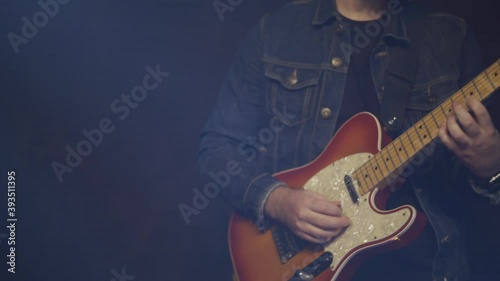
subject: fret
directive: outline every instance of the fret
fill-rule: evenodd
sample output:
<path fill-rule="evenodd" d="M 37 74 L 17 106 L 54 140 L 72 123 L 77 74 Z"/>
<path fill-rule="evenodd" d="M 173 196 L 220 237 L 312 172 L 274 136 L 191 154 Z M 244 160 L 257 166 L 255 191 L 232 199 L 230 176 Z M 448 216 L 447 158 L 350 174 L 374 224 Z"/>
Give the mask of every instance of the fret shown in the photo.
<path fill-rule="evenodd" d="M 400 149 L 399 152 L 396 146 L 396 142 L 394 140 L 391 144 L 393 149 L 396 154 L 398 158 L 400 163 L 398 164 L 401 165 L 404 163 L 403 159 L 400 154 Z"/>
<path fill-rule="evenodd" d="M 370 185 L 373 189 L 374 185 L 374 184 L 369 173 L 368 169 L 366 167 L 366 162 L 361 166 L 361 170 L 364 166 L 365 170 L 365 172 L 363 172 L 363 177 L 365 180 L 365 182 L 367 178 L 370 182 Z"/>
<path fill-rule="evenodd" d="M 495 89 L 494 86 L 492 89 L 492 82 L 489 78 L 486 71 L 483 71 L 480 78 L 476 78 L 476 81 L 480 80 L 481 81 L 477 83 L 478 87 L 481 92 L 482 96 L 482 99 L 484 99 L 488 97 Z"/>
<path fill-rule="evenodd" d="M 361 194 L 365 194 L 366 192 L 366 191 L 363 184 L 362 184 L 360 179 L 359 176 L 359 170 L 355 170 L 351 175 L 353 182 L 357 182 L 357 184 L 359 188 L 358 193 Z"/>
<path fill-rule="evenodd" d="M 480 99 L 482 99 L 481 91 L 480 91 L 475 82 L 473 78 L 472 83 L 473 85 L 476 90 L 477 93 Z M 471 90 L 470 95 L 471 96 L 473 96 L 473 92 Z"/>
<path fill-rule="evenodd" d="M 413 143 L 413 140 L 412 142 L 408 133 L 408 131 L 405 132 L 405 133 L 408 139 L 410 139 L 410 143 L 412 146 L 414 151 L 417 152 L 418 151 L 415 147 Z"/>
<path fill-rule="evenodd" d="M 406 160 L 403 162 L 405 162 L 409 159 L 409 155 L 406 150 L 405 147 L 405 146 L 400 138 L 396 139 L 399 140 L 399 141 L 401 145 L 401 148 L 400 146 L 399 150 L 403 149 L 404 153 L 405 151 L 406 156 Z"/>
<path fill-rule="evenodd" d="M 453 104 L 454 100 L 453 99 L 454 95 L 450 96 L 448 100 L 450 101 L 450 107 L 449 112 L 451 113 L 453 109 Z M 464 88 L 460 89 L 463 90 L 463 89 Z"/>
<path fill-rule="evenodd" d="M 446 121 L 447 116 L 445 111 L 442 105 L 442 104 L 438 106 L 442 111 L 443 113 L 444 118 Z"/>
<path fill-rule="evenodd" d="M 499 79 L 500 77 L 500 69 L 497 67 L 492 66 L 485 71 L 490 78 L 490 82 L 491 81 L 493 85 L 493 89 L 497 89 L 500 83 Z M 490 74 L 487 73 L 490 72 Z"/>
<path fill-rule="evenodd" d="M 495 90 L 495 86 L 492 80 L 491 79 L 489 73 L 488 75 L 488 70 L 486 70 L 485 69 L 484 74 L 486 78 L 490 84 L 492 88 L 491 91 Z"/>
<path fill-rule="evenodd" d="M 359 169 L 357 169 L 351 174 L 351 178 L 353 182 L 357 182 L 359 188 L 358 190 L 358 194 L 362 195 L 365 190 L 364 191 L 364 186 L 359 178 Z"/>
<path fill-rule="evenodd" d="M 427 135 L 422 136 L 426 139 L 426 141 L 428 140 L 427 136 L 429 136 L 429 139 L 432 138 L 431 132 L 429 130 L 425 122 L 426 118 L 423 118 L 422 121 L 423 124 L 426 131 L 427 131 Z"/>
<path fill-rule="evenodd" d="M 391 155 L 389 150 L 388 147 L 387 147 L 382 150 L 386 152 L 385 161 L 387 164 L 388 162 L 391 167 L 390 169 L 393 170 L 397 167 L 392 159 L 392 155 Z"/>
<path fill-rule="evenodd" d="M 376 154 L 374 159 L 376 159 L 376 163 L 378 167 L 378 169 L 382 175 L 383 179 L 384 178 L 390 173 L 390 171 L 383 160 L 383 157 L 381 153 L 377 153 L 379 154 Z M 385 166 L 385 171 L 384 169 Z M 382 165 L 381 163 L 382 161 Z"/>
<path fill-rule="evenodd" d="M 421 137 L 420 138 L 420 134 L 417 129 L 417 127 L 415 124 L 414 128 L 416 129 L 414 129 L 421 143 L 421 146 L 424 147 L 425 145 L 425 144 Z M 419 129 L 423 128 L 421 127 L 421 125 Z"/>
<path fill-rule="evenodd" d="M 450 113 L 452 113 L 453 109 L 452 107 L 452 103 L 453 101 L 451 97 L 450 98 L 450 99 L 444 102 L 449 103 L 449 106 L 445 106 L 448 108 L 446 110 L 447 114 Z"/>
<path fill-rule="evenodd" d="M 383 178 L 383 176 L 380 172 L 377 166 L 374 166 L 372 162 L 372 159 L 375 159 L 373 158 L 368 161 L 368 162 L 370 165 L 372 169 L 372 171 L 374 171 L 375 178 L 377 181 L 377 183 L 380 182 L 379 178 L 377 174 L 377 170 L 381 175 Z"/>
<path fill-rule="evenodd" d="M 492 88 L 491 91 L 495 90 L 495 86 L 490 77 L 487 70 L 483 72 L 485 73 L 484 74 L 486 78 L 490 84 Z"/>
<path fill-rule="evenodd" d="M 390 157 L 389 157 L 392 164 L 394 168 L 393 168 L 394 170 L 397 169 L 398 165 L 397 166 L 393 159 L 393 157 L 390 153 L 390 151 L 388 148 L 388 153 Z"/>
<path fill-rule="evenodd" d="M 436 119 L 435 120 L 434 111 L 435 110 L 431 111 L 429 115 L 430 115 L 436 125 L 437 128 L 441 127 L 440 126 Z"/>
<path fill-rule="evenodd" d="M 377 187 L 385 187 L 394 180 L 393 176 L 399 176 L 404 171 L 409 160 L 416 156 L 422 149 L 437 137 L 440 126 L 454 110 L 453 102 L 464 104 L 469 96 L 477 95 L 478 99 L 483 99 L 492 94 L 492 92 L 500 87 L 500 59 L 448 98 L 438 105 L 425 116 L 394 140 L 378 153 L 372 157 L 355 171 L 356 179 L 359 183 L 359 189 L 363 192 L 368 192 Z"/>
<path fill-rule="evenodd" d="M 383 152 L 386 149 L 384 149 L 378 154 L 380 154 L 382 158 L 382 162 L 383 162 L 385 167 L 386 167 L 387 174 L 390 174 L 391 170 L 387 164 L 388 161 L 385 160 L 389 158 L 384 157 Z"/>
<path fill-rule="evenodd" d="M 357 170 L 355 172 L 357 175 L 355 180 L 357 180 L 362 192 L 365 193 L 367 193 L 369 190 L 368 184 L 366 180 L 362 175 L 362 172 L 361 174 L 361 178 L 359 175 L 361 171 Z M 361 181 L 363 181 L 364 185 L 361 184 Z"/>
<path fill-rule="evenodd" d="M 407 136 L 407 135 L 402 134 L 400 137 L 402 141 L 405 141 L 402 143 L 405 143 L 406 151 L 409 152 L 409 156 L 410 155 L 416 152 L 412 143 L 412 139 L 408 137 Z"/>
<path fill-rule="evenodd" d="M 461 88 L 460 91 L 462 94 L 464 98 L 465 101 L 467 98 L 467 96 L 464 91 L 464 88 Z"/>
<path fill-rule="evenodd" d="M 390 145 L 393 149 L 393 150 L 397 157 L 399 161 L 399 164 L 397 165 L 401 165 L 403 162 L 395 147 L 395 143 L 393 141 Z M 389 145 L 388 146 L 389 148 Z"/>

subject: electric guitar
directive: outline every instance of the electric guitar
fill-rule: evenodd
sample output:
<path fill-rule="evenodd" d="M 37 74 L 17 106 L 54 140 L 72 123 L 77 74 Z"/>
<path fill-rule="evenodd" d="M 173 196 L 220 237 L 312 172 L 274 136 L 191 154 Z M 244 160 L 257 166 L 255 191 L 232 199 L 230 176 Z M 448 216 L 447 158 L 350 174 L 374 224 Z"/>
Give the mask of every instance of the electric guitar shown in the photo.
<path fill-rule="evenodd" d="M 336 200 L 341 202 L 343 214 L 351 219 L 351 224 L 337 236 L 325 244 L 312 244 L 295 237 L 290 230 L 283 225 L 275 224 L 267 231 L 262 234 L 251 221 L 235 213 L 231 218 L 229 228 L 229 244 L 231 257 L 235 271 L 235 278 L 240 281 L 290 281 L 301 280 L 330 281 L 349 280 L 356 267 L 366 254 L 401 247 L 414 240 L 423 229 L 426 222 L 425 216 L 417 212 L 413 206 L 404 205 L 392 210 L 382 210 L 386 200 L 391 193 L 388 187 L 395 183 L 406 167 L 410 166 L 438 136 L 439 125 L 453 112 L 452 101 L 464 103 L 467 96 L 474 96 L 482 101 L 487 98 L 500 87 L 500 60 L 498 60 L 457 92 L 438 106 L 392 142 L 382 129 L 381 125 L 373 114 L 364 112 L 356 115 L 350 119 L 339 129 L 323 152 L 312 162 L 300 167 L 280 172 L 273 176 L 288 184 L 292 188 L 302 188 L 320 193 L 329 200 Z"/>

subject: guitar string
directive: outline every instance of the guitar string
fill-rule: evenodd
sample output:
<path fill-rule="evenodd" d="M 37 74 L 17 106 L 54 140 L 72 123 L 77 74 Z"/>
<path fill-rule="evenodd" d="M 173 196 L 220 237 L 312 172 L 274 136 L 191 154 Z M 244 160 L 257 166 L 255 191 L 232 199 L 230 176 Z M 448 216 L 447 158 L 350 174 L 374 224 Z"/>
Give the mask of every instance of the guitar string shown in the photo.
<path fill-rule="evenodd" d="M 467 96 L 464 91 L 470 92 L 471 97 L 475 92 L 482 100 L 483 98 L 481 92 L 488 92 L 487 95 L 491 95 L 497 88 L 492 81 L 488 72 L 493 73 L 493 77 L 498 77 L 498 72 L 500 69 L 500 59 L 482 72 L 447 99 L 431 111 L 414 125 L 404 132 L 408 140 L 406 142 L 403 138 L 403 134 L 388 145 L 373 157 L 361 166 L 365 166 L 369 162 L 374 161 L 378 164 L 380 163 L 380 159 L 376 158 L 384 158 L 381 152 L 385 150 L 389 145 L 393 145 L 398 138 L 404 149 L 409 143 L 414 147 L 414 143 L 415 135 L 420 138 L 421 133 L 416 130 L 416 126 L 418 123 L 422 123 L 429 135 L 429 141 L 425 142 L 421 140 L 421 148 L 415 151 L 411 157 L 407 157 L 404 162 L 408 161 L 420 151 L 437 137 L 436 132 L 440 127 L 436 125 L 430 125 L 432 132 L 427 128 L 425 121 L 431 118 L 437 123 L 437 119 L 442 122 L 448 117 L 442 107 L 444 106 L 447 108 L 452 106 L 453 97 L 461 103 L 465 102 Z M 384 178 L 371 188 L 365 188 L 361 186 L 362 191 L 365 194 L 372 189 L 383 180 L 388 177 L 398 169 L 386 170 L 383 174 L 381 169 L 379 168 L 379 173 L 381 173 Z M 378 180 L 377 173 L 366 168 L 369 179 L 371 180 L 372 173 Z M 388 148 L 386 152 L 393 161 L 394 157 Z M 443 111 L 443 114 L 438 113 L 434 114 L 438 107 Z M 358 175 L 357 179 L 359 182 L 359 168 L 352 173 Z M 492 89 L 487 91 L 488 83 Z M 399 158 L 399 153 L 395 150 L 396 154 Z M 462 98 L 456 96 L 460 96 L 459 91 L 462 95 Z M 405 153 L 409 156 L 408 154 L 405 149 Z M 451 109 L 447 112 L 451 113 Z M 373 163 L 369 164 L 373 167 Z M 414 132 L 409 132 L 413 129 Z M 400 164 L 402 163 L 400 158 Z M 379 167 L 379 165 L 374 166 Z"/>
<path fill-rule="evenodd" d="M 481 85 L 478 88 L 475 84 L 474 86 L 478 95 L 481 96 L 481 92 L 485 91 L 484 87 L 488 87 L 484 84 L 485 80 L 488 80 L 489 84 L 493 85 L 492 86 L 492 90 L 488 92 L 490 94 L 495 90 L 494 85 L 491 81 L 488 76 L 488 70 L 491 70 L 491 72 L 494 72 L 494 68 L 493 71 L 491 68 L 495 65 L 492 65 L 487 69 L 480 74 L 474 79 L 464 86 L 461 90 L 464 97 L 464 101 L 463 99 L 462 102 L 465 101 L 466 96 L 463 92 L 464 89 L 468 87 L 470 90 L 472 87 L 471 83 L 474 84 L 476 83 L 476 81 Z M 429 117 L 435 118 L 434 114 L 434 110 L 433 110 L 421 120 L 421 122 L 425 127 L 426 125 L 424 121 L 429 119 Z M 392 173 L 396 170 L 394 168 L 391 172 L 389 169 L 386 173 L 390 175 Z M 409 142 L 413 147 L 413 141 L 411 141 L 410 137 L 407 136 Z M 458 90 L 455 94 L 450 97 L 451 100 L 453 100 L 453 97 L 458 95 Z M 439 119 L 446 117 L 446 116 L 437 115 Z M 374 161 L 380 162 L 380 160 L 374 159 L 377 157 L 373 157 Z M 431 135 L 431 141 L 436 137 Z M 433 131 L 437 130 L 439 128 L 436 126 Z M 411 128 L 410 128 L 406 131 L 407 135 Z M 417 132 L 416 135 L 418 136 L 421 134 Z M 404 142 L 403 138 L 401 138 L 400 141 Z M 382 153 L 378 158 L 383 157 Z M 390 150 L 386 152 L 390 155 Z M 474 91 L 471 91 L 471 92 L 473 96 Z M 375 176 L 376 176 L 377 172 L 374 172 Z M 399 157 L 398 153 L 395 154 Z M 482 90 L 478 89 L 480 88 L 484 89 Z M 446 101 L 442 103 L 445 104 Z M 448 105 L 449 107 L 449 101 L 448 103 L 447 107 Z M 415 127 L 411 127 L 414 129 L 415 129 Z M 431 133 L 428 131 L 427 129 L 428 133 Z M 386 149 L 381 150 L 382 151 Z"/>

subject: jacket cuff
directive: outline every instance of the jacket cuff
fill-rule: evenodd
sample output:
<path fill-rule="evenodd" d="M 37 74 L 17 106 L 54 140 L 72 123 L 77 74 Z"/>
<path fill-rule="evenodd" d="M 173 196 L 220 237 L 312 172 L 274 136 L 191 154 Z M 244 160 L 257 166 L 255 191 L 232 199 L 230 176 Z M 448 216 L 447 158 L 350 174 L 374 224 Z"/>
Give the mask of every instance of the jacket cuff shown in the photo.
<path fill-rule="evenodd" d="M 498 181 L 494 183 L 490 183 L 487 181 L 479 179 L 474 175 L 471 173 L 469 173 L 468 181 L 473 190 L 474 191 L 479 194 L 488 198 L 489 198 L 492 204 L 500 204 L 500 182 Z"/>
<path fill-rule="evenodd" d="M 271 220 L 264 212 L 264 207 L 271 192 L 275 190 L 278 186 L 287 186 L 285 183 L 275 178 L 268 174 L 261 174 L 253 179 L 247 188 L 247 189 L 244 201 L 244 205 L 247 213 L 252 214 L 255 219 L 255 223 L 259 230 L 263 232 L 269 228 Z"/>

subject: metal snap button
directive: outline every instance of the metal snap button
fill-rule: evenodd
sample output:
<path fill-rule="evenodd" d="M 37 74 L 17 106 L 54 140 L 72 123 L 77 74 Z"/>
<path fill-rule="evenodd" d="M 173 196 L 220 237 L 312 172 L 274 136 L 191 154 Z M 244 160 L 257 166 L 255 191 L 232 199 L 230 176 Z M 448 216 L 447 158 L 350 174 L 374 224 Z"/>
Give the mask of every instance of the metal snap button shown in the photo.
<path fill-rule="evenodd" d="M 294 85 L 298 82 L 297 69 L 294 69 L 292 73 L 288 78 L 288 82 L 292 85 Z"/>
<path fill-rule="evenodd" d="M 450 242 L 451 238 L 450 240 L 450 235 L 447 235 L 441 239 L 441 242 L 442 244 Z"/>
<path fill-rule="evenodd" d="M 334 57 L 331 61 L 332 65 L 337 68 L 341 66 L 342 66 L 343 63 L 341 58 L 337 57 Z"/>
<path fill-rule="evenodd" d="M 338 24 L 335 29 L 335 31 L 338 35 L 342 35 L 344 32 L 344 26 L 342 24 Z"/>
<path fill-rule="evenodd" d="M 327 119 L 331 117 L 331 113 L 332 113 L 330 108 L 324 107 L 326 108 L 322 108 L 320 113 L 322 117 L 322 118 Z"/>

